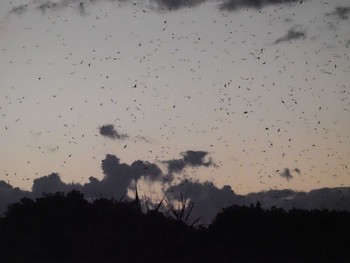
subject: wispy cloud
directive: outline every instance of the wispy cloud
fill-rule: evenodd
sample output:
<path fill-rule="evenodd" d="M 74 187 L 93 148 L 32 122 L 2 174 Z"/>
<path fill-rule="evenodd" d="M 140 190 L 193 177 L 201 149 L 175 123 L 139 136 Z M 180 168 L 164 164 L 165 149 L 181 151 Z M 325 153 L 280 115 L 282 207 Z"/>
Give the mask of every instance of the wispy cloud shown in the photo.
<path fill-rule="evenodd" d="M 289 29 L 285 35 L 277 39 L 277 40 L 273 43 L 278 44 L 282 42 L 287 42 L 292 40 L 305 39 L 307 34 L 306 31 L 306 30 L 301 29 L 301 26 L 299 25 L 297 25 Z"/>
<path fill-rule="evenodd" d="M 341 19 L 348 20 L 349 18 L 350 11 L 350 7 L 336 6 L 338 7 L 335 7 L 334 11 L 330 13 L 327 13 L 324 15 L 328 16 L 332 16 L 338 18 L 336 19 Z"/>
<path fill-rule="evenodd" d="M 12 8 L 10 12 L 11 14 L 15 14 L 20 15 L 26 12 L 28 8 L 28 5 L 24 4 L 23 4 Z"/>

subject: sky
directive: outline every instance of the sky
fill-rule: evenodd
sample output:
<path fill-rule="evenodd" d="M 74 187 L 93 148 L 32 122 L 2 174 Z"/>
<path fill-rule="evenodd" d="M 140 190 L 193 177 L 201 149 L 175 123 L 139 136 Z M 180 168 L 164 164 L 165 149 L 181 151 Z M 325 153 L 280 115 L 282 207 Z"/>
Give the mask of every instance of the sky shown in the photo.
<path fill-rule="evenodd" d="M 309 191 L 322 188 L 350 187 L 350 60 L 349 56 L 350 36 L 350 4 L 348 0 L 331 1 L 307 0 L 301 1 L 245 0 L 166 0 L 132 1 L 103 0 L 9 1 L 0 2 L 0 178 L 3 186 L 18 191 L 35 191 L 35 181 L 55 178 L 63 185 L 72 184 L 86 186 L 104 182 L 112 173 L 120 190 L 118 194 L 137 181 L 150 196 L 155 191 L 173 188 L 186 181 L 193 186 L 213 185 L 217 190 L 225 190 L 240 195 L 257 192 L 289 189 L 293 191 Z M 134 169 L 141 161 L 156 174 L 143 174 Z M 110 171 L 103 163 L 111 163 Z"/>

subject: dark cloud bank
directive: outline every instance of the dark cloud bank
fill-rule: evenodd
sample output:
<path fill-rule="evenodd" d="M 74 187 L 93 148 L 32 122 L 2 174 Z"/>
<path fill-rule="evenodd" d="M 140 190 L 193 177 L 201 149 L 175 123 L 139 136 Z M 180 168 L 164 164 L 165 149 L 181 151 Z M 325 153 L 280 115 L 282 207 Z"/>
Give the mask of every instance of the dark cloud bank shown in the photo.
<path fill-rule="evenodd" d="M 136 160 L 131 164 L 122 163 L 116 155 L 107 155 L 102 161 L 101 166 L 104 176 L 101 180 L 93 177 L 89 177 L 89 182 L 82 184 L 66 183 L 61 180 L 59 175 L 55 173 L 35 179 L 31 191 L 24 191 L 0 180 L 0 213 L 4 212 L 9 204 L 19 201 L 23 197 L 35 198 L 40 196 L 44 193 L 69 192 L 73 190 L 77 190 L 83 193 L 89 200 L 101 197 L 114 198 L 118 200 L 127 193 L 128 189 L 133 189 L 138 180 L 142 179 L 163 184 L 167 199 L 171 202 L 179 200 L 181 195 L 195 203 L 191 216 L 195 218 L 201 218 L 201 222 L 210 222 L 213 218 L 222 208 L 233 204 L 238 205 L 246 205 L 255 204 L 258 200 L 265 209 L 273 206 L 280 207 L 288 210 L 294 207 L 308 209 L 350 210 L 350 187 L 317 189 L 309 192 L 299 192 L 291 190 L 272 190 L 244 195 L 238 195 L 227 185 L 221 188 L 216 187 L 212 182 L 197 182 L 185 179 L 179 182 L 174 180 L 174 173 L 181 173 L 187 167 L 211 166 L 215 164 L 207 157 L 208 153 L 203 151 L 187 151 L 181 154 L 182 158 L 164 161 L 167 166 L 167 173 L 163 172 L 157 164 L 140 160 Z M 292 171 L 285 169 L 280 175 L 292 180 L 291 172 L 299 174 L 300 172 L 297 168 Z"/>

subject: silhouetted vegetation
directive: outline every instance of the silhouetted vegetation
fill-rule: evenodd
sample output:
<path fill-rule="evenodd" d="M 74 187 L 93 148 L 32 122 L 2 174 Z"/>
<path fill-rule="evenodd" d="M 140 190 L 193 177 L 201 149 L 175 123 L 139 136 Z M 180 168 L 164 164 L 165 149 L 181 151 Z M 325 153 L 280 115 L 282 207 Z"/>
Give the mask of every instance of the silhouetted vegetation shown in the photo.
<path fill-rule="evenodd" d="M 259 203 L 248 207 L 230 206 L 221 211 L 208 227 L 186 224 L 192 204 L 186 210 L 184 199 L 180 200 L 183 205 L 177 213 L 174 205 L 170 206 L 171 212 L 161 213 L 158 206 L 143 212 L 138 197 L 133 201 L 117 201 L 103 198 L 88 202 L 80 192 L 73 191 L 67 194 L 59 193 L 47 195 L 35 200 L 24 198 L 20 202 L 10 205 L 6 213 L 0 220 L 0 254 L 2 262 L 350 262 L 350 213 L 345 211 L 308 211 L 296 209 L 287 212 L 281 209 L 274 208 L 267 210 L 261 208 Z"/>

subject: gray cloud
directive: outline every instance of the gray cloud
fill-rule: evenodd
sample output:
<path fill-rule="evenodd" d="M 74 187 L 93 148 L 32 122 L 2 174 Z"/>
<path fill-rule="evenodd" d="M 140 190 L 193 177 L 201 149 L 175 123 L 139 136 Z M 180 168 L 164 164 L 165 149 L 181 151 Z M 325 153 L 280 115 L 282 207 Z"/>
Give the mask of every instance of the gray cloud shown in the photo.
<path fill-rule="evenodd" d="M 104 177 L 101 181 L 93 177 L 89 178 L 90 182 L 86 183 L 82 188 L 82 192 L 87 196 L 92 197 L 103 195 L 109 197 L 119 198 L 126 193 L 130 186 L 131 187 L 133 182 L 137 182 L 141 177 L 153 181 L 157 180 L 162 181 L 162 172 L 160 168 L 155 164 L 144 161 L 139 160 L 135 161 L 130 165 L 124 163 L 120 163 L 120 159 L 114 155 L 107 155 L 105 159 L 102 162 L 101 167 L 104 173 Z"/>
<path fill-rule="evenodd" d="M 12 8 L 10 12 L 8 13 L 12 14 L 15 14 L 20 15 L 26 12 L 28 7 L 28 5 L 24 4 L 17 6 Z"/>
<path fill-rule="evenodd" d="M 238 9 L 247 8 L 251 8 L 260 9 L 266 6 L 272 5 L 289 4 L 302 3 L 302 1 L 288 0 L 227 0 L 220 4 L 220 9 L 222 10 L 233 11 Z"/>
<path fill-rule="evenodd" d="M 219 212 L 221 208 L 226 207 L 233 204 L 241 204 L 239 205 L 247 204 L 244 196 L 236 195 L 233 191 L 230 186 L 225 186 L 220 189 L 215 186 L 210 182 L 204 182 L 204 183 L 189 181 L 184 181 L 179 184 L 172 186 L 168 189 L 168 197 L 172 200 L 179 200 L 181 194 L 186 198 L 190 199 L 194 203 L 194 207 L 192 211 L 191 218 L 192 221 L 200 218 L 200 223 L 209 223 L 215 216 Z"/>
<path fill-rule="evenodd" d="M 330 13 L 326 13 L 325 15 L 328 16 L 333 16 L 339 19 L 343 19 L 345 20 L 349 19 L 350 9 L 350 7 L 345 7 L 337 6 L 334 11 Z"/>
<path fill-rule="evenodd" d="M 163 162 L 167 164 L 169 173 L 177 172 L 181 172 L 186 166 L 196 167 L 200 166 L 204 166 L 207 167 L 214 164 L 210 158 L 206 163 L 205 158 L 208 154 L 208 152 L 202 151 L 198 151 L 188 150 L 187 152 L 181 153 L 182 157 L 181 159 L 176 159 L 165 161 Z"/>
<path fill-rule="evenodd" d="M 288 30 L 288 32 L 283 36 L 277 39 L 277 40 L 273 43 L 278 44 L 282 42 L 285 42 L 293 40 L 301 39 L 305 39 L 307 34 L 306 31 L 301 29 L 300 26 L 301 25 L 297 25 Z"/>
<path fill-rule="evenodd" d="M 289 210 L 293 208 L 308 209 L 306 210 L 315 209 L 344 210 L 350 211 L 350 187 L 340 187 L 336 188 L 324 188 L 313 190 L 309 192 L 299 192 L 291 190 L 275 190 L 265 191 L 257 193 L 251 193 L 245 196 L 252 203 L 260 202 L 264 208 L 269 208 L 273 206 L 282 208 L 286 210 Z"/>
<path fill-rule="evenodd" d="M 151 182 L 156 182 L 164 183 L 164 185 L 172 180 L 168 175 L 164 175 L 162 171 L 156 164 L 141 160 L 137 160 L 130 164 L 121 163 L 119 158 L 114 155 L 107 154 L 100 164 L 104 175 L 100 180 L 94 177 L 90 177 L 88 182 L 84 184 L 76 184 L 66 183 L 62 181 L 58 173 L 53 173 L 49 175 L 38 178 L 33 181 L 32 191 L 23 191 L 18 188 L 14 188 L 10 185 L 0 180 L 0 214 L 5 210 L 8 204 L 18 201 L 24 196 L 32 198 L 38 197 L 44 194 L 49 194 L 58 192 L 62 192 L 66 193 L 75 190 L 81 191 L 88 198 L 94 198 L 102 196 L 110 198 L 119 198 L 125 194 L 129 188 L 134 186 L 135 183 L 142 178 Z M 205 152 L 200 152 L 188 151 L 182 154 L 186 164 L 187 165 L 197 166 L 202 165 L 208 165 L 212 162 L 204 162 L 204 157 L 208 154 Z"/>
<path fill-rule="evenodd" d="M 208 0 L 152 0 L 150 1 L 156 3 L 157 7 L 160 9 L 176 10 L 181 8 L 198 6 L 199 5 L 207 1 Z"/>
<path fill-rule="evenodd" d="M 138 135 L 133 138 L 135 141 L 142 141 L 147 143 L 151 143 L 151 139 L 145 136 Z"/>
<path fill-rule="evenodd" d="M 122 134 L 118 133 L 112 124 L 106 124 L 108 125 L 103 125 L 99 127 L 99 131 L 102 136 L 108 137 L 112 139 L 117 139 L 121 140 L 126 139 L 129 137 L 127 134 Z"/>
<path fill-rule="evenodd" d="M 52 0 L 40 1 L 32 0 L 31 4 L 35 9 L 39 10 L 44 13 L 48 11 L 56 11 L 68 8 L 73 8 L 78 10 L 81 15 L 87 14 L 86 10 L 86 6 L 92 4 L 96 2 L 105 1 L 123 3 L 135 4 L 136 3 L 129 0 L 64 0 L 50 1 Z M 219 9 L 223 10 L 232 11 L 237 10 L 243 8 L 253 8 L 260 9 L 266 6 L 273 5 L 287 4 L 302 3 L 302 1 L 288 0 L 219 0 Z M 154 5 L 156 10 L 177 10 L 183 8 L 189 8 L 198 6 L 203 3 L 204 3 L 210 0 L 150 0 L 149 2 Z M 27 11 L 27 6 L 21 5 L 14 8 L 17 12 L 12 11 L 12 13 L 20 14 Z"/>
<path fill-rule="evenodd" d="M 41 2 L 37 7 L 36 5 L 36 9 L 37 9 L 44 13 L 49 10 L 57 10 L 62 8 L 63 2 L 58 2 L 48 1 L 44 1 L 46 2 Z"/>
<path fill-rule="evenodd" d="M 220 189 L 209 182 L 201 183 L 189 181 L 185 181 L 177 185 L 173 186 L 168 189 L 168 196 L 174 200 L 179 200 L 180 194 L 191 200 L 194 204 L 191 220 L 195 220 L 201 218 L 200 222 L 205 223 L 209 223 L 221 209 L 230 205 L 248 206 L 260 202 L 263 208 L 268 209 L 272 207 L 282 208 L 286 210 L 297 208 L 309 210 L 315 209 L 346 210 L 350 211 L 350 187 L 334 188 L 325 188 L 313 190 L 309 192 L 299 192 L 288 189 L 282 190 L 272 190 L 255 193 L 250 193 L 246 195 L 236 195 L 229 185 Z"/>
<path fill-rule="evenodd" d="M 103 171 L 106 176 L 105 181 L 111 180 L 118 175 L 127 176 L 132 179 L 136 180 L 140 179 L 143 175 L 148 177 L 152 179 L 159 177 L 162 173 L 160 169 L 159 169 L 157 165 L 146 162 L 139 160 L 135 161 L 130 165 L 125 164 L 119 162 L 119 160 L 116 156 L 112 155 L 107 155 L 106 159 L 102 161 L 102 167 Z"/>
<path fill-rule="evenodd" d="M 52 193 L 61 192 L 68 192 L 74 190 L 81 190 L 81 188 L 79 185 L 67 184 L 61 181 L 60 177 L 58 173 L 52 173 L 52 174 L 38 178 L 33 181 L 32 191 L 32 195 L 36 197 L 40 196 L 44 193 L 48 194 Z"/>
<path fill-rule="evenodd" d="M 83 15 L 87 14 L 86 10 L 85 8 L 86 4 L 90 4 L 97 1 L 106 1 L 104 0 L 60 0 L 56 1 L 46 0 L 45 1 L 41 0 L 32 0 L 30 3 L 26 4 L 19 5 L 15 7 L 14 6 L 10 12 L 10 13 L 15 14 L 22 14 L 28 11 L 29 7 L 40 11 L 43 13 L 45 13 L 49 11 L 59 11 L 63 9 L 69 8 L 73 8 L 78 10 L 81 15 Z M 109 0 L 113 2 L 115 0 Z"/>
<path fill-rule="evenodd" d="M 130 164 L 121 163 L 119 158 L 114 155 L 106 155 L 105 159 L 101 161 L 101 166 L 104 176 L 101 180 L 90 176 L 89 182 L 82 184 L 72 184 L 63 182 L 58 173 L 53 173 L 49 175 L 38 178 L 33 181 L 32 191 L 24 191 L 18 188 L 14 188 L 10 184 L 0 181 L 0 214 L 6 210 L 7 205 L 18 201 L 23 197 L 34 198 L 40 196 L 44 193 L 67 192 L 74 190 L 82 191 L 86 198 L 91 199 L 103 196 L 104 197 L 119 199 L 142 178 L 151 182 L 158 182 L 163 183 L 164 189 L 170 202 L 175 202 L 180 200 L 181 195 L 193 202 L 194 204 L 190 221 L 200 218 L 200 223 L 209 223 L 218 212 L 224 207 L 231 205 L 246 205 L 255 204 L 258 200 L 264 208 L 269 208 L 273 206 L 282 208 L 288 210 L 293 208 L 312 209 L 327 209 L 350 210 L 350 187 L 336 188 L 326 188 L 315 190 L 308 192 L 299 192 L 291 190 L 272 190 L 244 195 L 238 195 L 227 185 L 219 188 L 211 182 L 196 182 L 189 180 L 183 180 L 179 183 L 174 185 L 169 185 L 167 179 L 168 175 L 164 175 L 161 170 L 156 164 L 140 160 L 137 160 Z M 182 154 L 181 165 L 173 165 L 175 170 L 187 165 L 196 166 L 210 166 L 212 162 L 203 160 L 207 156 L 207 152 L 201 151 L 187 151 Z M 286 178 L 291 177 L 293 172 L 300 173 L 300 169 L 296 168 L 291 172 L 287 167 L 284 171 Z"/>
<path fill-rule="evenodd" d="M 22 198 L 29 195 L 30 193 L 31 192 L 24 191 L 18 188 L 15 188 L 13 187 L 9 184 L 3 181 L 0 181 L 0 214 L 4 212 L 9 204 L 11 204 L 15 202 L 17 202 Z"/>
<path fill-rule="evenodd" d="M 78 6 L 79 12 L 81 15 L 86 15 L 87 13 L 85 6 L 85 3 L 84 2 L 80 2 Z"/>

